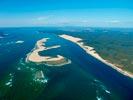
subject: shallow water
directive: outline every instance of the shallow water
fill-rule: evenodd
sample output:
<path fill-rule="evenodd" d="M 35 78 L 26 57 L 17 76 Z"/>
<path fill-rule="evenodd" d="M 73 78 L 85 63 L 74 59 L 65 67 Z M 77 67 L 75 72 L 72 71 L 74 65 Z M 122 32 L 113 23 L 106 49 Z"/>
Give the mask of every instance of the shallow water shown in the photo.
<path fill-rule="evenodd" d="M 0 29 L 9 35 L 0 41 L 0 49 L 2 53 L 0 55 L 0 71 L 1 69 L 0 78 L 0 99 L 13 100 L 35 100 L 33 99 L 40 100 L 81 100 L 132 100 L 133 98 L 132 93 L 133 95 L 133 80 L 121 74 L 110 67 L 106 65 L 89 55 L 82 49 L 77 45 L 71 42 L 58 37 L 57 31 L 54 33 L 39 33 L 36 28 L 32 29 L 26 29 Z M 58 54 L 62 55 L 72 61 L 72 63 L 61 67 L 50 67 L 43 64 L 27 63 L 25 61 L 26 55 L 34 48 L 36 41 L 43 38 L 50 38 L 46 44 L 46 46 L 61 45 L 61 47 L 56 49 L 52 49 L 45 52 L 40 52 L 41 55 L 46 55 L 55 56 Z M 38 70 L 42 70 L 45 76 L 48 81 L 47 83 L 40 83 L 33 81 L 34 75 Z M 5 86 L 5 83 L 10 79 L 9 74 L 13 74 L 12 83 L 12 87 Z M 25 42 L 17 45 L 15 42 L 20 40 Z"/>

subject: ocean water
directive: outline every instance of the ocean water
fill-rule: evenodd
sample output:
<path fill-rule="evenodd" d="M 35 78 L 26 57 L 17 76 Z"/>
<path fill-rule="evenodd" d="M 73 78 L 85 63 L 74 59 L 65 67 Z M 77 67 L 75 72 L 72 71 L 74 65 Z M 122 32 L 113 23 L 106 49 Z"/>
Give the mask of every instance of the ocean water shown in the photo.
<path fill-rule="evenodd" d="M 58 37 L 59 34 L 61 34 L 59 30 L 55 28 L 1 28 L 0 31 L 8 35 L 4 36 L 4 38 L 0 39 L 0 52 L 1 50 L 0 57 L 0 100 L 133 100 L 133 80 L 123 75 L 96 59 L 89 55 L 81 48 L 77 45 L 71 42 Z M 59 67 L 53 66 L 48 66 L 44 64 L 28 63 L 24 60 L 29 52 L 34 48 L 36 42 L 43 38 L 49 38 L 48 42 L 46 42 L 46 47 L 57 45 L 61 45 L 60 48 L 48 50 L 44 52 L 40 52 L 39 55 L 44 55 L 55 56 L 59 54 L 71 60 L 71 64 L 64 65 Z M 43 83 L 44 82 L 35 81 L 35 73 L 38 71 L 42 71 L 47 82 Z M 67 32 L 71 35 L 71 30 Z M 24 41 L 19 43 L 16 41 Z"/>

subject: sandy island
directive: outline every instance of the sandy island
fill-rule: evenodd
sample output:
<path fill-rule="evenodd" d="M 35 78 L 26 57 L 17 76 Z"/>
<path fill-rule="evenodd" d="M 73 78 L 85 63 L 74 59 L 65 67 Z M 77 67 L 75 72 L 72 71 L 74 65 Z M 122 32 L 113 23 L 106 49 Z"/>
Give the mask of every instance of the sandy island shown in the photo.
<path fill-rule="evenodd" d="M 84 43 L 83 43 L 81 38 L 78 38 L 64 34 L 63 35 L 59 35 L 59 37 L 63 38 L 77 44 L 78 45 L 83 49 L 89 54 L 97 59 L 110 66 L 118 71 L 123 74 L 132 78 L 133 78 L 133 74 L 123 70 L 117 67 L 116 65 L 109 62 L 105 60 L 97 53 L 96 52 L 94 48 L 89 46 L 84 45 Z"/>
<path fill-rule="evenodd" d="M 60 55 L 55 56 L 57 57 L 45 56 L 40 56 L 39 53 L 41 51 L 47 50 L 55 48 L 59 48 L 60 46 L 61 45 L 57 45 L 50 47 L 45 47 L 45 41 L 46 43 L 49 38 L 45 38 L 43 39 L 42 39 L 38 41 L 37 42 L 34 49 L 33 48 L 32 52 L 27 55 L 26 62 L 31 62 L 40 63 L 44 63 L 45 65 L 52 66 L 62 66 L 70 63 L 72 62 L 68 59 Z"/>

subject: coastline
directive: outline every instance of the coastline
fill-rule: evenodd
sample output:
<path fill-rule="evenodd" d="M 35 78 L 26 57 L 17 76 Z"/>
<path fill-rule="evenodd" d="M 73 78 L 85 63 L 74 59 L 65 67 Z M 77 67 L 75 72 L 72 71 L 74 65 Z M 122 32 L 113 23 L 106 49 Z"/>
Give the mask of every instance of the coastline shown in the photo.
<path fill-rule="evenodd" d="M 36 45 L 35 43 L 35 48 L 33 48 L 33 49 L 28 55 L 27 53 L 26 62 L 28 62 L 43 63 L 48 66 L 62 66 L 70 63 L 72 62 L 68 59 L 60 55 L 56 55 L 56 57 L 46 56 L 41 56 L 40 57 L 39 52 L 55 48 L 59 48 L 60 46 L 61 45 L 57 45 L 49 47 L 45 47 L 45 41 L 46 43 L 49 38 L 44 38 L 42 39 L 37 41 Z"/>
<path fill-rule="evenodd" d="M 120 68 L 119 68 L 114 64 L 113 64 L 108 61 L 104 59 L 97 53 L 93 47 L 87 46 L 83 44 L 85 43 L 83 43 L 81 38 L 74 37 L 69 35 L 63 34 L 64 35 L 60 35 L 58 36 L 67 40 L 77 44 L 78 45 L 84 50 L 87 52 L 85 53 L 87 53 L 99 60 L 105 64 L 109 65 L 111 67 L 124 75 L 127 76 L 131 78 L 133 78 L 133 74 L 129 72 L 125 71 Z"/>

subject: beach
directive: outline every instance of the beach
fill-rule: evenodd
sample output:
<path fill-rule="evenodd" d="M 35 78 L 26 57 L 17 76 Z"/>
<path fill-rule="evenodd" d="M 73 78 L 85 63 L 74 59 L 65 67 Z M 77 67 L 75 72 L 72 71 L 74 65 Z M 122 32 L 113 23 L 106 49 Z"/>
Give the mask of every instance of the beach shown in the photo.
<path fill-rule="evenodd" d="M 107 61 L 100 56 L 95 50 L 93 47 L 87 46 L 83 44 L 85 43 L 83 43 L 81 38 L 74 37 L 69 35 L 63 34 L 64 35 L 59 35 L 59 37 L 63 38 L 72 42 L 76 44 L 86 51 L 86 53 L 87 53 L 99 60 L 104 63 L 110 66 L 111 67 L 124 75 L 128 76 L 129 77 L 133 78 L 133 74 L 121 69 L 122 68 L 118 68 L 115 64 L 113 64 L 108 61 Z"/>

